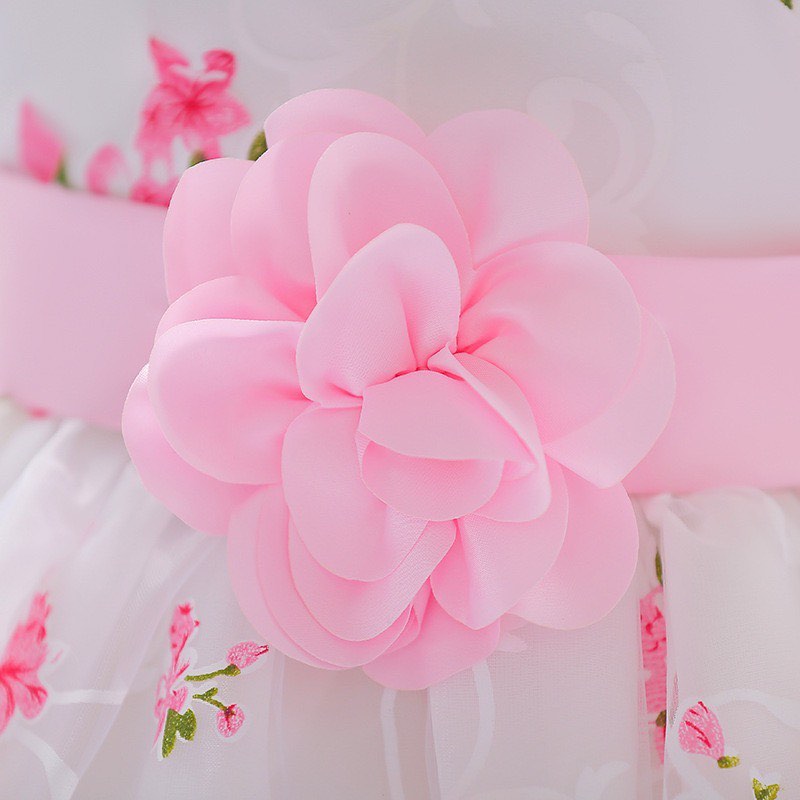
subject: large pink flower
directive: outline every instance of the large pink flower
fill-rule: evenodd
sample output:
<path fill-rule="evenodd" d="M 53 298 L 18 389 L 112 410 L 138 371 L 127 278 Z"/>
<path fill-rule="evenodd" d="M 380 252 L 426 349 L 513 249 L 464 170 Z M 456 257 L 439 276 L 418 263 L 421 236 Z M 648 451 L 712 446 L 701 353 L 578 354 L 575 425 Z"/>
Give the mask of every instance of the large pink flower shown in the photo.
<path fill-rule="evenodd" d="M 256 162 L 223 159 L 202 163 L 184 173 L 168 211 L 164 246 L 170 307 L 160 325 L 151 359 L 131 389 L 123 421 L 128 447 L 146 485 L 188 523 L 205 531 L 229 535 L 230 571 L 240 603 L 255 626 L 278 650 L 309 664 L 332 669 L 361 666 L 378 681 L 397 688 L 425 687 L 489 655 L 498 643 L 501 617 L 510 612 L 544 626 L 567 628 L 588 625 L 610 611 L 628 585 L 636 562 L 637 532 L 631 504 L 619 481 L 648 450 L 666 422 L 674 388 L 668 341 L 610 260 L 587 246 L 587 200 L 576 167 L 562 145 L 528 116 L 512 111 L 477 111 L 447 122 L 428 137 L 391 103 L 358 91 L 325 90 L 298 97 L 276 110 L 265 123 L 269 150 Z"/>

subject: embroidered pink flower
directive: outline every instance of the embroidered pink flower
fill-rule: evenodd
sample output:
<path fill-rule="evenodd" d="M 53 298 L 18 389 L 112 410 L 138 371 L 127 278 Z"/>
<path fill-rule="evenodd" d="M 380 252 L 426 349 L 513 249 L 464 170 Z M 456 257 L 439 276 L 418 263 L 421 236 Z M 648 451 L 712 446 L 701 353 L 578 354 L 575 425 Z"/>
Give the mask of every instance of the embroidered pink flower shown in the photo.
<path fill-rule="evenodd" d="M 158 722 L 156 741 L 160 738 L 164 730 L 167 714 L 170 709 L 180 713 L 186 704 L 188 693 L 187 687 L 181 683 L 189 667 L 189 662 L 184 655 L 184 649 L 200 622 L 194 617 L 192 605 L 187 603 L 179 606 L 175 610 L 169 631 L 171 656 L 169 666 L 158 682 L 154 712 Z"/>
<path fill-rule="evenodd" d="M 640 616 L 643 666 L 647 672 L 645 685 L 646 705 L 648 713 L 657 715 L 653 733 L 656 748 L 663 763 L 666 726 L 666 659 L 667 645 L 665 620 L 660 608 L 663 596 L 663 588 L 659 585 L 640 601 Z"/>
<path fill-rule="evenodd" d="M 63 169 L 64 148 L 60 139 L 44 120 L 31 103 L 25 102 L 21 105 L 19 131 L 19 146 L 22 165 L 29 174 L 43 182 L 51 182 L 56 180 Z"/>
<path fill-rule="evenodd" d="M 229 561 L 239 602 L 258 631 L 283 653 L 327 670 L 359 666 L 384 685 L 408 689 L 428 686 L 487 656 L 497 646 L 506 612 L 555 629 L 588 625 L 610 611 L 627 587 L 635 567 L 638 537 L 634 513 L 620 481 L 650 447 L 667 420 L 673 393 L 672 359 L 665 336 L 612 262 L 587 246 L 587 199 L 577 169 L 563 146 L 529 117 L 512 111 L 477 112 L 454 119 L 427 136 L 398 109 L 380 98 L 353 91 L 325 90 L 301 96 L 274 111 L 264 126 L 269 149 L 255 163 L 226 158 L 202 163 L 184 173 L 167 214 L 164 248 L 170 306 L 161 323 L 149 364 L 131 389 L 124 416 L 125 439 L 146 485 L 192 526 L 229 537 Z"/>
<path fill-rule="evenodd" d="M 48 696 L 47 690 L 40 680 L 38 673 L 47 658 L 48 650 L 46 622 L 51 610 L 43 593 L 34 597 L 29 610 L 27 620 L 16 626 L 0 661 L 0 735 L 4 731 L 17 709 L 27 719 L 33 719 L 42 712 Z"/>
<path fill-rule="evenodd" d="M 222 736 L 229 738 L 236 734 L 244 722 L 245 716 L 241 708 L 235 704 L 231 705 L 218 711 L 216 717 L 218 730 Z"/>
<path fill-rule="evenodd" d="M 234 665 L 240 670 L 252 665 L 263 655 L 268 652 L 269 648 L 266 644 L 260 645 L 255 642 L 249 641 L 237 643 L 228 651 L 227 658 L 228 662 Z"/>
<path fill-rule="evenodd" d="M 159 82 L 146 98 L 141 114 L 141 122 L 136 138 L 136 144 L 148 164 L 157 159 L 172 162 L 171 148 L 175 138 L 181 138 L 188 149 L 202 152 L 205 158 L 218 158 L 221 154 L 219 139 L 248 123 L 249 116 L 244 106 L 227 91 L 237 69 L 234 54 L 223 50 L 210 50 L 204 54 L 204 72 L 200 75 L 193 75 L 188 70 L 190 63 L 181 52 L 154 37 L 150 41 L 150 53 L 156 65 Z"/>
<path fill-rule="evenodd" d="M 719 768 L 729 768 L 739 765 L 739 757 L 725 755 L 725 743 L 722 729 L 718 717 L 701 701 L 686 711 L 679 725 L 678 735 L 681 748 L 688 753 L 706 755 L 716 760 Z"/>

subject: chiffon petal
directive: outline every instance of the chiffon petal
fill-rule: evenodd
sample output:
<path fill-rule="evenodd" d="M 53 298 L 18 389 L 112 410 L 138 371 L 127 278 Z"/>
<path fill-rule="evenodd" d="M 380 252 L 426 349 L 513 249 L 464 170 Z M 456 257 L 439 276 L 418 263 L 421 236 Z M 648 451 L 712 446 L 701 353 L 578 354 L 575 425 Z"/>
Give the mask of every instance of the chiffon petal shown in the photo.
<path fill-rule="evenodd" d="M 205 319 L 182 324 L 165 332 L 154 345 L 150 363 L 149 393 L 166 437 L 176 451 L 194 467 L 221 480 L 234 483 L 272 483 L 280 480 L 280 456 L 284 432 L 293 418 L 309 405 L 299 390 L 295 365 L 295 347 L 301 324 L 296 322 L 228 319 Z"/>
<path fill-rule="evenodd" d="M 527 242 L 548 240 L 586 243 L 588 228 L 588 201 L 577 166 L 563 144 L 550 132 L 526 114 L 509 110 L 486 110 L 464 114 L 441 125 L 429 137 L 427 151 L 442 175 L 455 200 L 469 233 L 474 261 L 476 265 L 511 248 Z"/>
<path fill-rule="evenodd" d="M 202 162 L 184 171 L 172 196 L 164 228 L 164 254 L 167 295 L 171 302 L 192 288 L 211 279 L 239 273 L 232 249 L 230 229 L 231 213 L 235 197 L 243 178 L 254 164 L 250 161 L 230 158 L 218 158 Z"/>
<path fill-rule="evenodd" d="M 636 565 L 639 539 L 636 520 L 630 499 L 621 484 L 601 490 L 570 472 L 565 472 L 569 501 L 569 517 L 566 536 L 560 553 L 552 567 L 539 583 L 524 595 L 512 612 L 536 624 L 557 629 L 571 629 L 587 626 L 599 620 L 614 608 L 630 585 Z"/>
<path fill-rule="evenodd" d="M 372 494 L 362 481 L 356 439 L 358 409 L 331 409 L 313 408 L 294 420 L 286 434 L 283 451 L 283 486 L 286 500 L 299 535 L 312 556 L 322 567 L 338 576 L 352 580 L 373 581 L 386 577 L 396 569 L 418 540 L 426 525 L 426 520 L 395 512 Z"/>

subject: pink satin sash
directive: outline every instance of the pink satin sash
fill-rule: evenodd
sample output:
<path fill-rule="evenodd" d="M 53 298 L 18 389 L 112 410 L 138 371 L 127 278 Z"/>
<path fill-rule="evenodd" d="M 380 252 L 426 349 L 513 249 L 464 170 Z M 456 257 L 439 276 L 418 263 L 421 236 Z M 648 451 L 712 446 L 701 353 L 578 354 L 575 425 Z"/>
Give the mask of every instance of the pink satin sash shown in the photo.
<path fill-rule="evenodd" d="M 129 386 L 149 355 L 156 326 L 166 307 L 161 248 L 164 209 L 76 192 L 0 171 L 0 391 L 29 408 L 61 416 L 74 416 L 104 427 L 118 429 L 122 406 Z M 800 484 L 800 256 L 732 259 L 613 256 L 635 289 L 639 301 L 664 325 L 672 344 L 677 368 L 677 395 L 671 420 L 655 447 L 624 483 L 630 492 L 688 491 L 733 484 L 773 488 Z"/>

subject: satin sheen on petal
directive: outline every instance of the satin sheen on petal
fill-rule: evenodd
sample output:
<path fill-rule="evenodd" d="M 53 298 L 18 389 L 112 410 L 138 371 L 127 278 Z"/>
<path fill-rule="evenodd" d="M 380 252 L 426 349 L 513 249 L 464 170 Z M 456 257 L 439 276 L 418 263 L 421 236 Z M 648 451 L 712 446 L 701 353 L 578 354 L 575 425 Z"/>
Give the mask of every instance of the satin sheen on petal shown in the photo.
<path fill-rule="evenodd" d="M 576 475 L 564 471 L 569 496 L 570 512 L 564 545 L 553 566 L 540 582 L 526 594 L 511 612 L 542 626 L 561 629 L 571 629 L 593 624 L 611 611 L 626 591 L 632 579 L 636 565 L 639 538 L 633 507 L 622 485 L 600 490 Z"/>
<path fill-rule="evenodd" d="M 553 134 L 528 115 L 513 110 L 490 110 L 467 113 L 442 124 L 429 136 L 426 151 L 442 175 L 456 202 L 469 234 L 475 264 L 480 265 L 488 259 L 522 243 L 543 240 L 586 242 L 588 231 L 588 199 L 577 167 L 566 148 Z"/>
<path fill-rule="evenodd" d="M 313 557 L 323 567 L 338 576 L 354 580 L 373 581 L 386 577 L 398 567 L 422 534 L 428 520 L 398 513 L 389 508 L 369 491 L 362 481 L 356 439 L 359 409 L 334 409 L 312 408 L 291 423 L 285 437 L 282 460 L 284 494 L 299 535 Z"/>
<path fill-rule="evenodd" d="M 471 273 L 471 259 L 467 234 L 450 193 L 431 163 L 409 146 L 389 137 L 370 133 L 355 133 L 338 140 L 327 149 L 316 166 L 308 194 L 308 228 L 318 301 L 351 257 L 375 237 L 397 224 L 412 223 L 426 228 L 440 237 L 447 247 L 461 275 L 465 278 Z"/>
<path fill-rule="evenodd" d="M 301 324 L 296 322 L 228 319 L 206 319 L 184 323 L 165 332 L 157 341 L 151 355 L 149 378 L 149 393 L 166 437 L 178 453 L 196 468 L 221 480 L 236 483 L 266 484 L 280 481 L 280 456 L 284 432 L 290 421 L 310 404 L 299 390 L 295 366 L 295 347 Z"/>
<path fill-rule="evenodd" d="M 189 526 L 213 535 L 226 535 L 233 511 L 255 493 L 256 487 L 222 482 L 194 469 L 178 455 L 167 441 L 153 408 L 148 393 L 147 367 L 145 367 L 132 386 L 126 401 L 123 419 L 123 432 L 128 450 L 144 485 L 154 496 L 169 504 L 169 509 Z"/>
<path fill-rule="evenodd" d="M 164 242 L 163 247 L 167 295 L 171 302 L 194 287 L 211 279 L 237 274 L 238 268 L 232 251 L 230 229 L 231 208 L 242 180 L 253 165 L 251 161 L 229 158 L 219 158 L 201 162 L 183 172 L 171 200 L 164 227 Z"/>
<path fill-rule="evenodd" d="M 311 178 L 320 156 L 336 138 L 331 134 L 314 134 L 285 140 L 271 147 L 254 164 L 242 180 L 232 207 L 230 222 L 233 252 L 240 272 L 259 282 L 282 303 L 292 309 L 299 318 L 306 319 L 315 304 L 315 287 L 308 233 L 308 195 Z"/>
<path fill-rule="evenodd" d="M 641 315 L 635 296 L 620 270 L 602 254 L 582 245 L 560 242 L 544 242 L 516 248 L 482 267 L 464 311 L 459 328 L 459 349 L 475 354 L 501 368 L 514 379 L 528 398 L 543 442 L 562 436 L 587 423 L 613 400 L 628 381 L 638 358 L 641 340 Z"/>
<path fill-rule="evenodd" d="M 395 571 L 386 577 L 375 582 L 351 581 L 336 576 L 324 569 L 313 559 L 295 531 L 289 531 L 289 558 L 295 585 L 306 606 L 320 624 L 335 635 L 348 640 L 361 641 L 375 637 L 391 626 L 408 607 L 433 570 L 450 548 L 456 536 L 455 522 L 430 522 L 417 542 Z"/>
<path fill-rule="evenodd" d="M 500 622 L 495 622 L 480 630 L 474 630 L 460 623 L 447 614 L 432 597 L 428 602 L 419 632 L 416 638 L 404 647 L 386 653 L 363 667 L 364 671 L 375 680 L 387 687 L 400 690 L 419 690 L 439 682 L 485 658 L 495 650 L 500 634 Z"/>
<path fill-rule="evenodd" d="M 272 147 L 282 140 L 314 133 L 332 133 L 340 136 L 365 131 L 387 135 L 416 148 L 423 147 L 426 135 L 415 122 L 387 99 L 365 92 L 352 89 L 321 89 L 297 96 L 284 103 L 270 114 L 264 125 L 268 147 Z"/>
<path fill-rule="evenodd" d="M 564 479 L 559 467 L 551 463 L 550 470 L 553 493 L 549 509 L 537 519 L 521 523 L 495 521 L 473 514 L 458 520 L 458 534 L 456 542 L 431 576 L 431 586 L 438 603 L 453 617 L 472 628 L 482 628 L 499 618 L 519 601 L 521 597 L 543 577 L 554 564 L 564 541 L 567 525 L 569 503 Z"/>
<path fill-rule="evenodd" d="M 456 337 L 460 298 L 457 272 L 449 251 L 435 234 L 419 226 L 404 224 L 395 226 L 374 239 L 351 259 L 310 315 L 298 342 L 297 361 L 300 383 L 306 396 L 327 406 L 355 405 L 367 387 L 423 366 L 431 355 Z"/>

